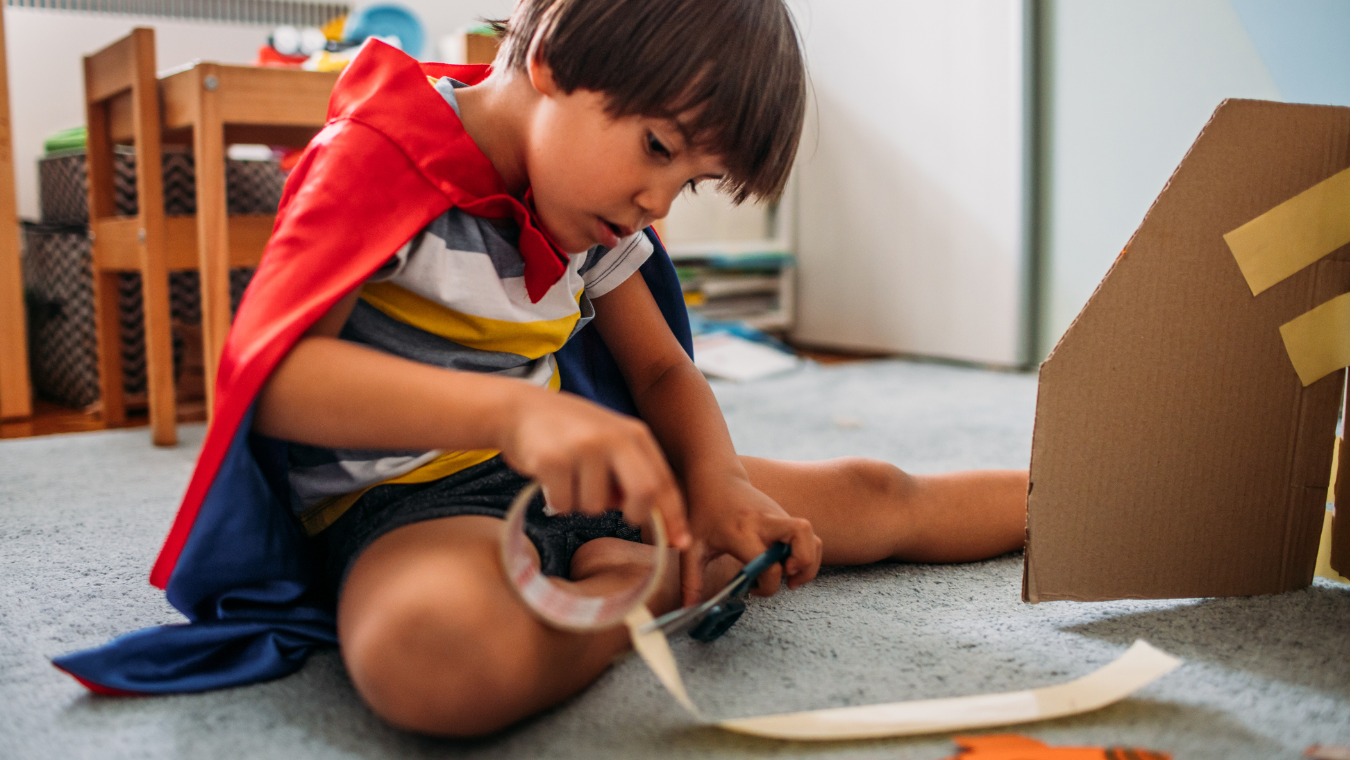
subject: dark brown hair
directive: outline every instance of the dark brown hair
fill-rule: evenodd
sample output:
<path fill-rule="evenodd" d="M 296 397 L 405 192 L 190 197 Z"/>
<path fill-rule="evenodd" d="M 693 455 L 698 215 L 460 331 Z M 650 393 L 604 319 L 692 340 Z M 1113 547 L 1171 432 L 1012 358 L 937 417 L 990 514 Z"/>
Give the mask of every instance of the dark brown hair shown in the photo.
<path fill-rule="evenodd" d="M 523 70 L 531 54 L 551 67 L 556 83 L 568 93 L 580 88 L 605 94 L 611 117 L 638 116 L 676 119 L 690 144 L 723 157 L 729 171 L 719 187 L 739 202 L 749 197 L 778 198 L 790 173 L 801 133 L 805 100 L 804 66 L 797 33 L 783 0 L 519 0 L 509 20 L 497 24 L 504 36 L 495 64 L 501 70 Z"/>

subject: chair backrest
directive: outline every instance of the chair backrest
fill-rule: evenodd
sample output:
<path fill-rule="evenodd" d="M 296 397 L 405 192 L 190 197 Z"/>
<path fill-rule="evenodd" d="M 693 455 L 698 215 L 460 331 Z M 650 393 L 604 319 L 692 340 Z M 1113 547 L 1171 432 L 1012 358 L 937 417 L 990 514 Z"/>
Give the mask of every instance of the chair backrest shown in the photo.
<path fill-rule="evenodd" d="M 140 27 L 107 47 L 84 58 L 84 76 L 87 123 L 87 156 L 89 191 L 89 211 L 91 220 L 115 215 L 113 147 L 120 139 L 132 138 L 134 145 L 138 207 L 144 243 L 163 236 L 163 193 L 161 167 L 161 121 L 156 76 L 154 31 L 150 28 Z M 115 134 L 115 127 L 130 125 L 130 134 Z M 129 91 L 131 97 L 123 101 L 120 97 Z"/>

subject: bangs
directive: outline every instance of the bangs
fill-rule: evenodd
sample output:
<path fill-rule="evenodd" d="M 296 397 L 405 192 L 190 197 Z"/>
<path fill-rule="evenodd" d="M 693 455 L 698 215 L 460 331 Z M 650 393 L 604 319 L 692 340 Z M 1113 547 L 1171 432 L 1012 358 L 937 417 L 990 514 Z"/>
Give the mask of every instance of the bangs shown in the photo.
<path fill-rule="evenodd" d="M 749 197 L 773 200 L 780 195 L 791 170 L 801 134 L 805 100 L 804 68 L 796 31 L 782 0 L 521 0 L 507 26 L 497 65 L 521 70 L 531 54 L 548 64 L 559 86 L 569 93 L 579 88 L 604 93 L 612 116 L 643 116 L 673 119 L 692 147 L 721 156 L 729 172 L 719 186 L 739 203 Z"/>

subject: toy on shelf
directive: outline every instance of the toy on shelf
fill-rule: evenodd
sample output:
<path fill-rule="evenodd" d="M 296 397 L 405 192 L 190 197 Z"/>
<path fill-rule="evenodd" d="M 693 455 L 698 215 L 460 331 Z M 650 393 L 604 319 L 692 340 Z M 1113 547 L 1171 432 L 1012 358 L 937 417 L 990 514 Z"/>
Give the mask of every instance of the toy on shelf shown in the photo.
<path fill-rule="evenodd" d="M 425 31 L 417 16 L 401 5 L 386 3 L 364 6 L 347 15 L 338 16 L 321 27 L 278 26 L 273 29 L 266 44 L 259 49 L 256 63 L 260 65 L 293 67 L 321 71 L 339 71 L 345 67 L 364 41 L 372 37 L 381 39 L 418 58 L 422 55 L 425 45 Z"/>

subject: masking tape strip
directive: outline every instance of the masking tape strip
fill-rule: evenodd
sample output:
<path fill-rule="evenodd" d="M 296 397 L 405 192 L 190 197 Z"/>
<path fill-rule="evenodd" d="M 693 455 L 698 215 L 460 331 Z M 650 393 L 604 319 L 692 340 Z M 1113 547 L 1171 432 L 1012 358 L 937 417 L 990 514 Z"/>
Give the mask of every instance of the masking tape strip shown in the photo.
<path fill-rule="evenodd" d="M 658 587 L 664 573 L 667 554 L 664 525 L 658 512 L 651 514 L 655 540 L 652 570 L 648 577 L 630 589 L 608 596 L 586 596 L 572 592 L 543 577 L 534 561 L 534 549 L 524 529 L 527 510 L 541 489 L 538 483 L 531 483 L 520 491 L 507 513 L 504 523 L 500 549 L 502 566 L 508 580 L 532 612 L 543 621 L 556 628 L 577 631 L 594 631 L 612 627 L 622 622 L 631 609 L 642 608 Z"/>
<path fill-rule="evenodd" d="M 1179 666 L 1181 661 L 1140 640 L 1115 661 L 1090 674 L 1065 684 L 1018 692 L 840 708 L 715 721 L 705 718 L 688 694 L 663 631 L 640 632 L 653 619 L 644 604 L 658 586 L 666 561 L 665 532 L 658 513 L 652 513 L 657 549 L 655 566 L 647 581 L 613 597 L 588 597 L 570 592 L 544 578 L 532 562 L 532 548 L 524 531 L 525 514 L 540 487 L 533 483 L 521 491 L 507 514 L 501 547 L 502 562 L 508 579 L 535 615 L 551 626 L 579 631 L 596 630 L 624 622 L 638 654 L 673 698 L 698 720 L 734 732 L 778 739 L 810 741 L 857 739 L 934 733 L 1014 724 L 1066 716 L 1094 710 L 1119 701 Z"/>
<path fill-rule="evenodd" d="M 1350 293 L 1345 293 L 1322 304 L 1279 327 L 1287 353 L 1302 383 L 1305 387 L 1330 374 L 1349 365 L 1349 351 Z"/>
<path fill-rule="evenodd" d="M 808 741 L 862 739 L 935 733 L 989 727 L 1051 719 L 1091 711 L 1119 701 L 1178 667 L 1182 662 L 1140 639 L 1115 661 L 1090 674 L 1064 684 L 1019 692 L 838 708 L 717 721 L 712 724 L 733 732 L 778 739 Z M 665 636 L 659 631 L 638 633 L 652 618 L 643 607 L 629 613 L 627 621 L 635 648 L 666 689 L 695 717 L 708 723 L 694 705 L 685 688 Z"/>
<path fill-rule="evenodd" d="M 1303 269 L 1349 242 L 1349 169 L 1345 169 L 1295 196 L 1223 236 L 1255 296 Z"/>

